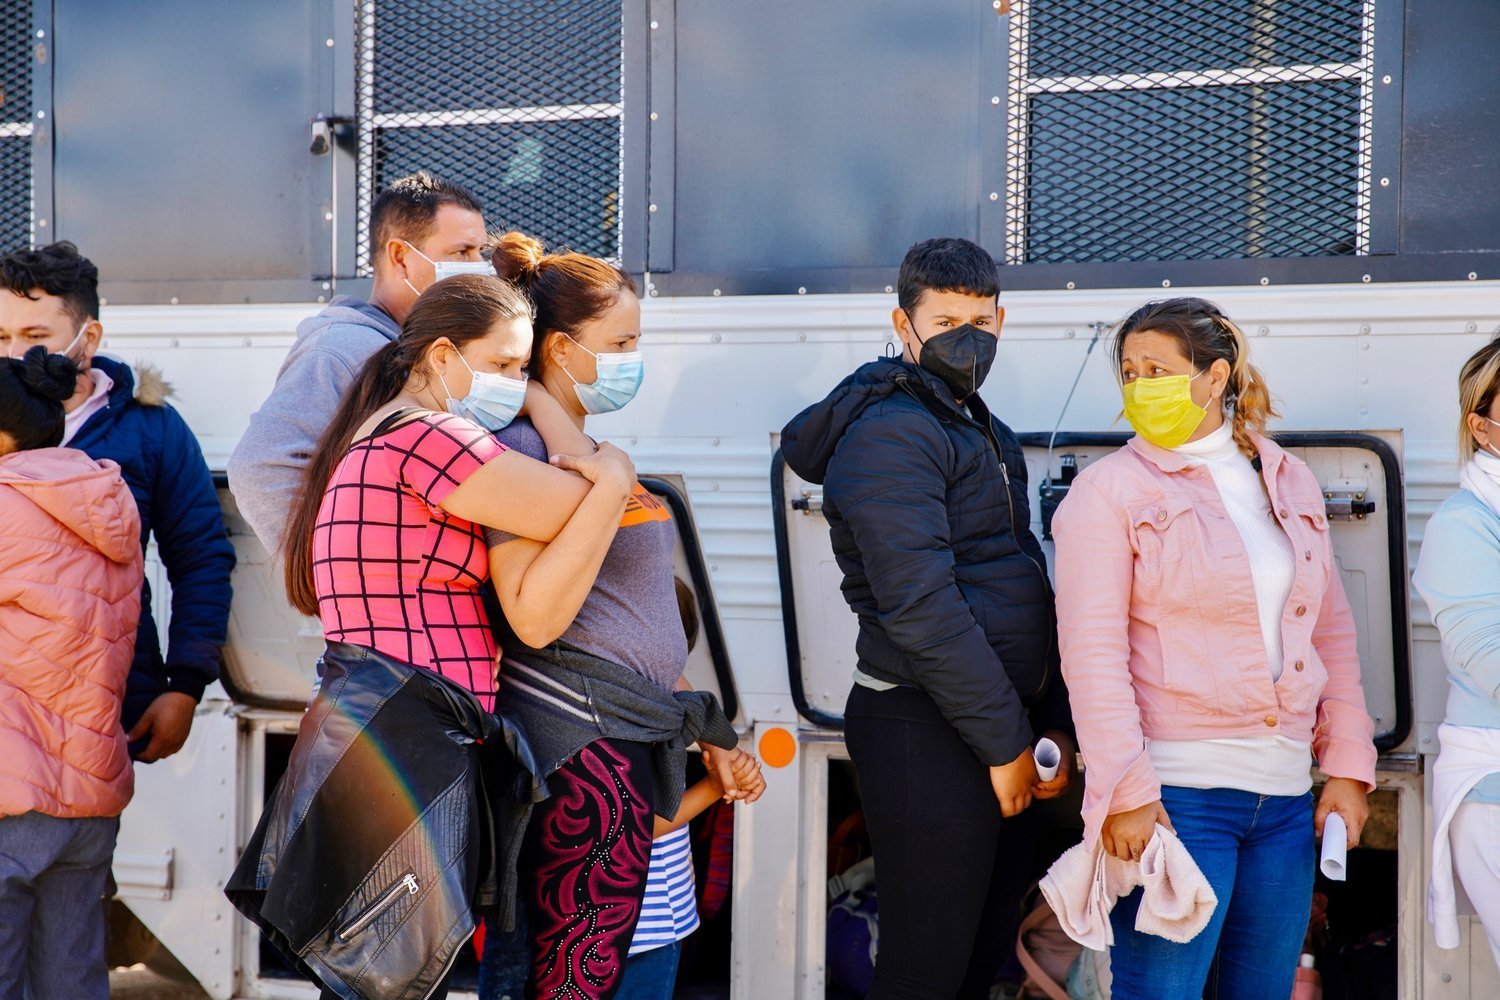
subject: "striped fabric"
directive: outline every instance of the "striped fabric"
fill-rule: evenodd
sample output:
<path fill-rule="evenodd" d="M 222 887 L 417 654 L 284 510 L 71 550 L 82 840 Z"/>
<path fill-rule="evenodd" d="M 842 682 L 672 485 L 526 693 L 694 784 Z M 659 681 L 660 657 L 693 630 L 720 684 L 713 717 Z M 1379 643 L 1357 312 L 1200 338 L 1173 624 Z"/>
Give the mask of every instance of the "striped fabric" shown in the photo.
<path fill-rule="evenodd" d="M 655 840 L 652 845 L 646 889 L 639 919 L 628 954 L 632 956 L 682 940 L 699 927 L 699 919 L 695 902 L 695 893 L 689 830 L 684 826 Z"/>

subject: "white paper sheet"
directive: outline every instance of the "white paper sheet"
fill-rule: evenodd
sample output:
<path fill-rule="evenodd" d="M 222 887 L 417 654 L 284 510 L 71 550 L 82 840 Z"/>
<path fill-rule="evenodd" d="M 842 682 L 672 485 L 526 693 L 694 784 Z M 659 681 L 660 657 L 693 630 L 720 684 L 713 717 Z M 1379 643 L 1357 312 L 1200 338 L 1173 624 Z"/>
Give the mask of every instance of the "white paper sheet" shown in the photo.
<path fill-rule="evenodd" d="M 1057 775 L 1061 759 L 1061 751 L 1059 746 L 1049 738 L 1044 738 L 1039 741 L 1034 750 L 1034 755 L 1038 776 L 1042 782 L 1052 781 Z"/>
<path fill-rule="evenodd" d="M 1321 872 L 1330 880 L 1341 881 L 1346 880 L 1347 826 L 1340 813 L 1332 812 L 1325 817 L 1320 865 Z"/>

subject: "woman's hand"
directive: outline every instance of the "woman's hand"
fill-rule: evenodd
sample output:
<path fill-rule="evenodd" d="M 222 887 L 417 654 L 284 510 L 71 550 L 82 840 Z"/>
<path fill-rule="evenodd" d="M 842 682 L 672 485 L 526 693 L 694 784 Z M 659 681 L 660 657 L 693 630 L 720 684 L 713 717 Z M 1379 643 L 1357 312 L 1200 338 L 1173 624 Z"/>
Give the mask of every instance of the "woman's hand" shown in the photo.
<path fill-rule="evenodd" d="M 555 455 L 549 460 L 553 466 L 578 473 L 597 487 L 616 490 L 623 495 L 629 495 L 637 480 L 636 470 L 627 453 L 607 442 L 600 444 L 594 454 L 585 456 Z"/>
<path fill-rule="evenodd" d="M 1028 745 L 1016 759 L 1007 764 L 989 768 L 993 790 L 999 803 L 1002 816 L 1008 818 L 1017 815 L 1028 807 L 1032 800 L 1032 788 L 1038 781 L 1032 748 Z"/>
<path fill-rule="evenodd" d="M 1077 760 L 1077 747 L 1071 737 L 1059 730 L 1049 730 L 1042 735 L 1052 740 L 1059 748 L 1061 758 L 1056 775 L 1051 781 L 1043 782 L 1039 781 L 1032 786 L 1031 792 L 1034 799 L 1042 800 L 1056 798 L 1066 793 L 1076 772 Z"/>
<path fill-rule="evenodd" d="M 1157 823 L 1169 830 L 1174 830 L 1164 807 L 1159 799 L 1136 809 L 1107 816 L 1101 828 L 1101 843 L 1108 854 L 1122 861 L 1138 861 L 1155 832 Z"/>
<path fill-rule="evenodd" d="M 1347 827 L 1347 848 L 1352 849 L 1358 846 L 1363 828 L 1369 816 L 1368 794 L 1364 783 L 1355 779 L 1333 777 L 1327 779 L 1320 794 L 1314 818 L 1315 834 L 1322 837 L 1326 818 L 1330 812 L 1340 813 Z"/>

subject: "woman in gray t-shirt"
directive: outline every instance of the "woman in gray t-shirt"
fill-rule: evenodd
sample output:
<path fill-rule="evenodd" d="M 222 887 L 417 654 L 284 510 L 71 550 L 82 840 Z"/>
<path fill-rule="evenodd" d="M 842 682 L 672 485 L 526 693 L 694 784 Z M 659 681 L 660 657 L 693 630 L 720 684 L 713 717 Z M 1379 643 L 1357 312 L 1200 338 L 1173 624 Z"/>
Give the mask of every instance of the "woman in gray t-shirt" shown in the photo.
<path fill-rule="evenodd" d="M 612 998 L 624 983 L 627 954 L 646 887 L 655 812 L 672 819 L 683 788 L 657 788 L 653 761 L 664 741 L 647 742 L 645 718 L 681 711 L 688 649 L 673 584 L 676 528 L 665 505 L 638 483 L 625 503 L 613 542 L 602 555 L 593 586 L 569 622 L 571 608 L 539 607 L 522 599 L 520 584 L 524 569 L 543 554 L 533 541 L 501 532 L 487 531 L 493 579 L 515 641 L 503 644 L 498 711 L 513 713 L 549 750 L 560 741 L 571 754 L 546 777 L 552 797 L 537 805 L 525 842 L 522 875 L 532 949 L 530 986 L 535 995 L 550 995 L 565 983 L 591 997 Z M 538 241 L 517 232 L 497 240 L 492 259 L 498 275 L 529 291 L 536 308 L 530 377 L 563 407 L 581 435 L 587 415 L 614 411 L 631 401 L 642 381 L 639 298 L 631 277 L 607 261 L 572 253 L 546 254 Z M 709 762 L 722 777 L 726 800 L 757 798 L 763 782 L 738 785 L 732 772 L 743 751 L 712 748 Z M 524 416 L 496 431 L 499 442 L 545 462 L 548 448 Z M 633 706 L 616 718 L 604 718 L 612 695 Z"/>

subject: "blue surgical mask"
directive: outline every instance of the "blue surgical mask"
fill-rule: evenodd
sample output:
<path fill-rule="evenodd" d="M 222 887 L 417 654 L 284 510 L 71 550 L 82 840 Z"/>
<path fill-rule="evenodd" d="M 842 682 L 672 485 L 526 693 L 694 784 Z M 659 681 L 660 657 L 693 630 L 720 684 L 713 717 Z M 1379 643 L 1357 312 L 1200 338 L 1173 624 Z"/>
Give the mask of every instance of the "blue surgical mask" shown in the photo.
<path fill-rule="evenodd" d="M 459 358 L 471 372 L 472 384 L 469 393 L 461 399 L 455 399 L 448 391 L 445 381 L 439 376 L 447 398 L 446 407 L 450 413 L 468 418 L 493 433 L 502 429 L 514 420 L 524 403 L 527 384 L 527 379 L 513 379 L 494 373 L 474 371 L 460 352 Z"/>
<path fill-rule="evenodd" d="M 426 255 L 408 241 L 402 240 L 409 249 L 433 265 L 435 276 L 434 284 L 453 276 L 461 274 L 474 274 L 495 277 L 494 267 L 487 261 L 436 261 Z M 402 279 L 415 294 L 421 294 L 407 279 Z"/>
<path fill-rule="evenodd" d="M 596 359 L 596 378 L 592 384 L 581 383 L 563 366 L 563 370 L 574 383 L 575 392 L 586 413 L 600 414 L 620 409 L 634 398 L 643 379 L 643 360 L 640 351 L 597 354 L 589 350 L 569 335 L 569 340 Z"/>

